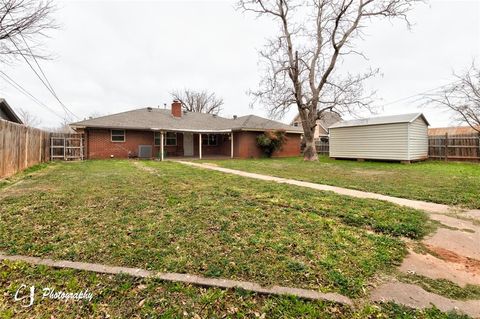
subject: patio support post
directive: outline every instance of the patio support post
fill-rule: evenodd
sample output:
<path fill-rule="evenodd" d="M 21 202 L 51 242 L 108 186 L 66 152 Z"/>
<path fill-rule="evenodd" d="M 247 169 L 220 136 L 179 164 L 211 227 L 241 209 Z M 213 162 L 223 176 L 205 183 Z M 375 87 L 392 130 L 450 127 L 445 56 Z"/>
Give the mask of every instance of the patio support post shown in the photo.
<path fill-rule="evenodd" d="M 230 157 L 233 158 L 234 156 L 234 136 L 232 131 L 230 134 L 231 139 L 230 137 L 231 143 L 231 152 Z"/>
<path fill-rule="evenodd" d="M 160 133 L 160 145 L 161 161 L 165 160 L 164 159 L 164 133 L 162 130 Z"/>
<path fill-rule="evenodd" d="M 202 135 L 203 134 L 199 133 L 199 159 L 202 159 Z"/>

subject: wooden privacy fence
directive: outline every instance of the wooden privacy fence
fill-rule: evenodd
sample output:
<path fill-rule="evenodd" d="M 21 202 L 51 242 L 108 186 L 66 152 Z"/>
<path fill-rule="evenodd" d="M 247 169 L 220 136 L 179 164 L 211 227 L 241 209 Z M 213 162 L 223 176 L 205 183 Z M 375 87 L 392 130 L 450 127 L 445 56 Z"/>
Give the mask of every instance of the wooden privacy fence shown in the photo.
<path fill-rule="evenodd" d="M 67 160 L 84 159 L 84 142 L 82 134 L 62 133 L 53 133 L 34 128 L 27 127 L 23 125 L 3 120 L 0 120 L 0 178 L 8 177 L 31 166 L 40 163 L 58 159 Z"/>
<path fill-rule="evenodd" d="M 45 162 L 50 159 L 50 148 L 49 141 L 50 133 L 39 129 L 27 127 L 19 124 L 3 120 L 0 120 L 0 177 L 7 177 L 38 163 Z"/>
<path fill-rule="evenodd" d="M 317 153 L 323 155 L 329 155 L 329 140 L 327 139 L 323 139 L 315 141 L 315 145 Z"/>
<path fill-rule="evenodd" d="M 429 136 L 429 158 L 445 160 L 468 160 L 472 161 L 480 160 L 480 134 L 474 133 L 475 134 L 461 135 L 450 135 L 446 134 L 442 136 Z"/>
<path fill-rule="evenodd" d="M 329 155 L 329 143 L 328 139 L 323 139 L 321 140 L 316 140 L 315 143 L 316 150 L 318 154 L 325 155 Z M 306 146 L 304 142 L 302 142 L 301 145 L 301 152 L 303 153 L 304 150 Z"/>

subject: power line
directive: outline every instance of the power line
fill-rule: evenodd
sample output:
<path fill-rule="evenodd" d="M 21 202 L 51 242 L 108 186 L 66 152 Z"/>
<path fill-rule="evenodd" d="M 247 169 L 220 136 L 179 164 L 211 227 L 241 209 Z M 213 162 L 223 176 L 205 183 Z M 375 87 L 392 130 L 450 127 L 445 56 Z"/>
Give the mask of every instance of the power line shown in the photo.
<path fill-rule="evenodd" d="M 424 94 L 450 85 L 456 83 L 460 81 L 458 80 L 434 88 L 421 92 L 396 100 L 393 101 L 379 106 L 382 107 L 383 107 L 407 100 L 414 97 L 420 96 Z M 418 99 L 413 102 L 419 101 L 419 99 Z"/>
<path fill-rule="evenodd" d="M 46 75 L 35 56 L 22 33 L 20 33 L 21 36 L 26 46 L 29 51 L 31 56 L 34 60 L 36 64 L 44 78 L 47 83 L 47 84 L 44 83 L 52 94 L 60 104 L 66 112 L 70 113 L 72 115 L 78 119 L 79 117 L 76 115 L 68 108 L 65 105 L 59 98 L 56 92 L 48 79 Z"/>
<path fill-rule="evenodd" d="M 47 89 L 57 100 L 60 104 L 64 110 L 67 116 L 68 116 L 68 112 L 69 113 L 78 118 L 78 116 L 77 116 L 66 107 L 60 100 L 52 90 L 45 82 L 32 65 L 20 50 L 15 42 L 10 38 L 9 38 L 20 53 L 20 54 L 29 66 L 39 79 L 42 83 Z"/>
<path fill-rule="evenodd" d="M 13 39 L 10 36 L 9 38 L 19 53 L 23 58 L 42 83 L 47 89 L 55 98 L 63 108 L 68 117 L 68 112 L 69 113 L 79 120 L 79 117 L 75 114 L 67 107 L 65 105 L 59 98 L 52 86 L 45 73 L 41 67 L 32 51 L 25 38 L 21 32 L 19 33 L 23 40 L 27 48 L 30 53 L 30 55 L 34 60 L 36 64 L 44 78 L 41 77 L 32 65 L 24 55 Z M 13 20 L 11 13 L 9 13 L 10 18 Z M 6 5 L 3 0 L 1 1 Z"/>
<path fill-rule="evenodd" d="M 29 98 L 40 106 L 46 109 L 58 117 L 63 120 L 66 120 L 62 116 L 57 113 L 52 109 L 38 99 L 29 92 L 4 72 L 0 70 L 0 77 L 4 79 L 5 81 L 16 89 L 21 93 L 28 97 Z"/>

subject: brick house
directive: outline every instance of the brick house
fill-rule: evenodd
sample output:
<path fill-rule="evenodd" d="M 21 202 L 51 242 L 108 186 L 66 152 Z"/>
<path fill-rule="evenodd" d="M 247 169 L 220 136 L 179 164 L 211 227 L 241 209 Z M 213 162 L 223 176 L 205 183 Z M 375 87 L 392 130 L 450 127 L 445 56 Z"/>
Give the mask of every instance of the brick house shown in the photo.
<path fill-rule="evenodd" d="M 86 157 L 91 159 L 139 157 L 143 158 L 186 157 L 219 156 L 239 158 L 261 157 L 263 153 L 256 143 L 256 137 L 265 131 L 282 130 L 286 132 L 286 141 L 281 150 L 272 155 L 278 157 L 296 156 L 300 155 L 300 144 L 302 129 L 253 115 L 249 115 L 240 117 L 226 118 L 216 115 L 181 111 L 181 102 L 173 101 L 171 110 L 154 108 L 143 108 L 77 122 L 69 124 L 74 130 L 85 134 Z"/>

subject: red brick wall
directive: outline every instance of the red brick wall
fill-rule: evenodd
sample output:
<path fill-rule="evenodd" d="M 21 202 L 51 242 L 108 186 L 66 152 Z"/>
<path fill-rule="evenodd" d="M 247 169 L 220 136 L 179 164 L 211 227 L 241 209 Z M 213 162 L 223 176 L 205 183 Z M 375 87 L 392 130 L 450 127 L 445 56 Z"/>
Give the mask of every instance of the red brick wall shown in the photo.
<path fill-rule="evenodd" d="M 126 130 L 126 137 L 125 142 L 111 142 L 111 129 L 87 129 L 87 150 L 88 158 L 92 159 L 105 158 L 110 158 L 112 154 L 115 158 L 127 158 L 129 153 L 136 155 L 138 154 L 138 145 L 154 145 L 154 136 L 152 131 L 144 131 Z"/>
<path fill-rule="evenodd" d="M 152 131 L 126 130 L 126 137 L 125 142 L 111 142 L 111 129 L 88 129 L 86 134 L 87 142 L 87 157 L 93 159 L 110 158 L 112 154 L 116 158 L 127 158 L 130 151 L 132 156 L 138 156 L 138 145 L 151 145 L 153 148 L 153 157 L 157 157 L 160 150 L 160 146 L 154 146 L 154 132 Z M 177 146 L 164 146 L 168 156 L 183 156 L 183 134 L 177 134 Z"/>
<path fill-rule="evenodd" d="M 160 146 L 154 146 L 154 132 L 150 131 L 126 130 L 126 138 L 125 142 L 111 142 L 111 136 L 110 129 L 87 129 L 86 136 L 87 157 L 93 159 L 110 158 L 112 154 L 116 158 L 127 158 L 129 153 L 133 156 L 138 156 L 138 145 L 152 145 L 153 149 L 153 156 L 157 157 L 160 150 Z M 260 148 L 256 145 L 256 137 L 262 132 L 244 132 L 234 132 L 234 157 L 241 158 L 262 157 L 263 153 Z M 230 142 L 228 134 L 217 134 L 218 145 L 214 146 L 202 145 L 202 156 L 217 155 L 230 156 Z M 300 155 L 300 134 L 287 134 L 285 143 L 280 151 L 274 153 L 273 157 L 283 157 L 296 156 Z M 168 157 L 183 156 L 183 134 L 177 133 L 177 146 L 164 146 Z M 194 149 L 194 156 L 198 156 L 199 135 L 195 133 L 193 137 Z"/>
<path fill-rule="evenodd" d="M 234 132 L 234 157 L 245 158 L 257 157 L 261 157 L 265 155 L 257 145 L 256 138 L 262 132 L 256 132 L 245 131 L 241 132 Z M 300 138 L 300 134 L 294 134 L 286 133 L 286 140 L 281 150 L 274 153 L 273 156 L 276 157 L 285 157 L 298 156 L 301 154 L 300 147 L 301 140 Z"/>

